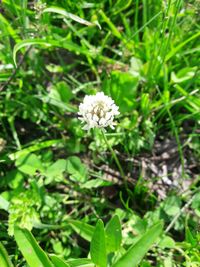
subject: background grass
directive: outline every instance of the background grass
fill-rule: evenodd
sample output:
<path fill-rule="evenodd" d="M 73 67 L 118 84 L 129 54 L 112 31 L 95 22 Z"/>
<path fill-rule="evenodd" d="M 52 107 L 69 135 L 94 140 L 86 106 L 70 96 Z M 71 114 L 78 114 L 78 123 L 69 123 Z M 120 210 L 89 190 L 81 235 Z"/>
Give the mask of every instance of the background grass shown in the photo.
<path fill-rule="evenodd" d="M 50 253 L 55 253 L 65 258 L 87 257 L 88 244 L 74 232 L 70 225 L 63 230 L 58 228 L 72 219 L 79 220 L 95 225 L 99 217 L 106 223 L 114 214 L 118 214 L 121 220 L 125 247 L 129 246 L 155 222 L 161 219 L 165 222 L 167 241 L 149 252 L 141 266 L 198 266 L 200 261 L 199 252 L 199 226 L 200 206 L 199 183 L 199 157 L 200 87 L 199 64 L 200 52 L 199 41 L 200 37 L 199 24 L 200 1 L 123 0 L 85 1 L 23 1 L 3 0 L 1 5 L 0 24 L 0 140 L 1 236 L 16 266 L 25 266 L 12 237 L 14 223 L 32 230 L 34 226 L 34 233 L 43 248 Z M 98 91 L 103 91 L 114 99 L 121 111 L 115 131 L 108 130 L 106 134 L 110 146 L 115 150 L 127 177 L 131 194 L 127 194 L 121 177 L 100 132 L 96 130 L 89 132 L 82 131 L 77 115 L 78 106 L 85 94 L 94 94 Z M 50 231 L 47 224 L 56 226 Z"/>

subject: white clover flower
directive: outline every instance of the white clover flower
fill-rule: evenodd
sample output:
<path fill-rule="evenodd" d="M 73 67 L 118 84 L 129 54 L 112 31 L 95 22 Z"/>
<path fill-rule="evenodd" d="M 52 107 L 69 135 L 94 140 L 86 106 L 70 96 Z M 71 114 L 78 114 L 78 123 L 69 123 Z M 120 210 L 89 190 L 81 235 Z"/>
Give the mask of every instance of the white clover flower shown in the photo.
<path fill-rule="evenodd" d="M 113 129 L 114 124 L 113 119 L 114 121 L 114 116 L 119 115 L 118 106 L 117 107 L 111 97 L 107 96 L 102 92 L 99 92 L 95 95 L 91 95 L 85 96 L 84 100 L 82 101 L 84 102 L 79 105 L 79 110 L 78 115 L 80 115 L 79 119 L 84 123 L 85 122 L 86 123 L 83 129 L 86 130 L 97 127 L 98 128 L 104 128 L 108 126 L 109 126 Z"/>

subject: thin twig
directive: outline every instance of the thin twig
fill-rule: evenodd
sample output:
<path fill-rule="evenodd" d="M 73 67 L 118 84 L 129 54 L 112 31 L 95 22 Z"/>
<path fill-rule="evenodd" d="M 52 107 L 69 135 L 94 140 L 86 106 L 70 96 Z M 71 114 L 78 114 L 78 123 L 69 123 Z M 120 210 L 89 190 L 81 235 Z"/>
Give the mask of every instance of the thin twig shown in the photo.
<path fill-rule="evenodd" d="M 124 185 L 125 185 L 127 191 L 128 191 L 127 178 L 119 161 L 117 156 L 115 152 L 110 145 L 104 132 L 104 130 L 100 131 L 102 132 L 102 135 L 105 142 L 107 146 L 111 153 L 111 154 L 114 159 L 117 166 L 119 170 L 120 174 L 122 177 L 124 181 Z"/>
<path fill-rule="evenodd" d="M 192 198 L 191 196 L 191 198 L 180 210 L 175 216 L 171 222 L 168 226 L 165 231 L 165 233 L 169 232 L 177 220 L 181 215 L 182 214 L 184 213 L 186 209 L 190 206 L 194 199 L 195 195 L 195 193 Z"/>

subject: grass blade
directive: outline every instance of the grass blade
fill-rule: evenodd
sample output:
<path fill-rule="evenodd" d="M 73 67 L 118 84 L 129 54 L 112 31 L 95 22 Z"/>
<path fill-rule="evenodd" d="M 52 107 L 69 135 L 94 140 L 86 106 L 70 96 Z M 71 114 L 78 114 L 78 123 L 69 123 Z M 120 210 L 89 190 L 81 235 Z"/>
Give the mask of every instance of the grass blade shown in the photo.
<path fill-rule="evenodd" d="M 66 40 L 66 38 L 63 39 L 59 41 L 52 40 L 36 39 L 27 39 L 20 42 L 15 45 L 13 51 L 13 59 L 15 66 L 17 66 L 16 57 L 18 51 L 25 47 L 28 47 L 34 45 L 41 45 L 47 47 L 60 47 L 68 50 L 73 52 L 77 54 L 82 54 L 88 56 L 92 56 L 90 57 L 96 56 L 95 52 L 84 48 L 72 42 L 73 41 Z"/>
<path fill-rule="evenodd" d="M 24 156 L 32 152 L 33 152 L 46 148 L 57 145 L 62 143 L 62 140 L 60 139 L 56 139 L 54 140 L 49 140 L 41 142 L 38 142 L 38 144 L 33 145 L 16 152 L 9 155 L 7 156 L 11 159 L 9 160 L 17 160 L 19 157 Z"/>
<path fill-rule="evenodd" d="M 170 59 L 180 50 L 188 43 L 200 36 L 200 32 L 197 32 L 197 33 L 193 35 L 187 39 L 183 42 L 178 45 L 167 54 L 165 61 L 168 61 Z"/>
<path fill-rule="evenodd" d="M 3 267 L 13 267 L 13 266 L 9 258 L 8 254 L 6 250 L 0 241 L 0 266 Z"/>
<path fill-rule="evenodd" d="M 96 24 L 99 28 L 100 27 L 98 23 L 93 23 L 86 20 L 66 11 L 65 9 L 58 7 L 49 7 L 45 9 L 44 8 L 43 13 L 49 13 L 47 12 L 55 13 L 59 14 L 66 18 L 71 19 L 81 24 L 83 24 L 87 26 L 96 26 Z"/>
<path fill-rule="evenodd" d="M 71 226 L 81 237 L 90 242 L 92 238 L 94 231 L 95 228 L 92 226 L 84 222 L 76 220 L 70 220 L 69 223 Z"/>
<path fill-rule="evenodd" d="M 90 259 L 84 258 L 80 258 L 82 259 L 76 259 L 70 260 L 66 263 L 68 263 L 70 267 L 96 267 L 96 265 L 94 265 Z"/>
<path fill-rule="evenodd" d="M 51 256 L 50 257 L 55 267 L 69 267 L 71 266 L 58 257 L 54 255 L 53 255 Z"/>
<path fill-rule="evenodd" d="M 121 225 L 120 222 L 119 218 L 116 214 L 108 223 L 106 226 L 106 231 L 105 229 L 106 235 L 106 244 L 107 252 L 113 252 L 117 251 L 120 247 L 122 239 Z"/>
<path fill-rule="evenodd" d="M 54 267 L 54 266 L 49 259 L 47 255 L 41 248 L 37 243 L 37 242 L 31 233 L 26 229 L 22 229 L 18 227 L 15 227 L 14 233 L 15 239 L 19 247 L 19 248 L 30 267 L 34 267 L 38 266 L 43 267 Z"/>
<path fill-rule="evenodd" d="M 106 267 L 107 265 L 106 245 L 105 234 L 104 225 L 101 219 L 97 222 L 90 246 L 90 252 L 92 261 L 99 267 Z"/>
<path fill-rule="evenodd" d="M 138 266 L 138 265 L 147 252 L 162 232 L 162 224 L 160 223 L 158 223 L 153 226 L 142 236 L 140 240 L 129 249 L 113 266 L 114 267 L 134 267 Z"/>

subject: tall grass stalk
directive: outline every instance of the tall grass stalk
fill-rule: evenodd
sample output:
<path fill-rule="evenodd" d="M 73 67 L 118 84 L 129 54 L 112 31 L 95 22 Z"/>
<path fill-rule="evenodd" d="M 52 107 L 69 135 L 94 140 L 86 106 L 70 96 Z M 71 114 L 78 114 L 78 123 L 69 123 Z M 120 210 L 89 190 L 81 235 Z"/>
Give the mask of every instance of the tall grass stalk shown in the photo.
<path fill-rule="evenodd" d="M 105 134 L 105 132 L 102 128 L 101 131 L 101 132 L 106 145 L 110 151 L 113 158 L 114 159 L 117 166 L 119 170 L 120 174 L 123 179 L 126 190 L 128 191 L 128 188 L 127 179 L 122 167 L 118 158 L 115 152 L 111 146 L 110 145 Z"/>

